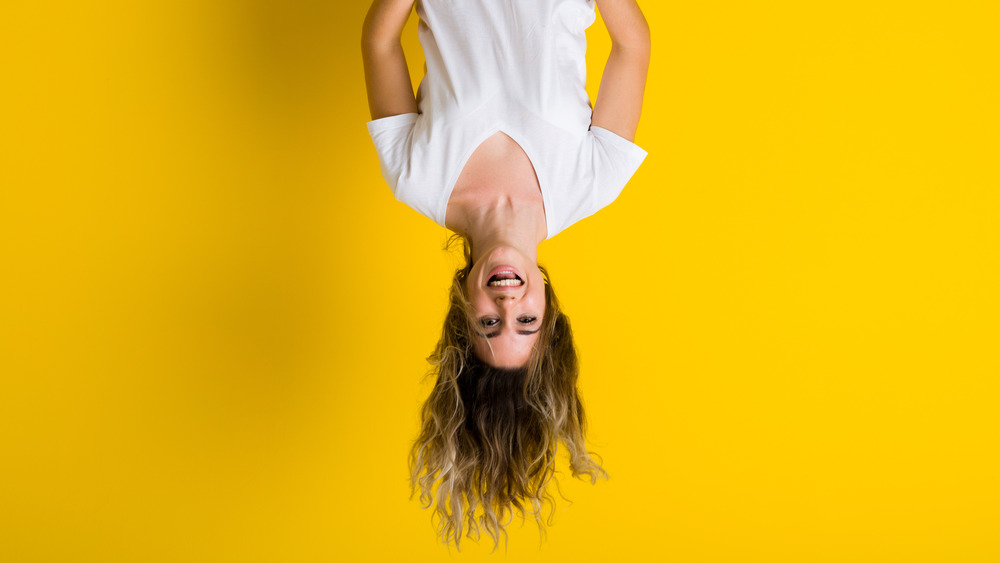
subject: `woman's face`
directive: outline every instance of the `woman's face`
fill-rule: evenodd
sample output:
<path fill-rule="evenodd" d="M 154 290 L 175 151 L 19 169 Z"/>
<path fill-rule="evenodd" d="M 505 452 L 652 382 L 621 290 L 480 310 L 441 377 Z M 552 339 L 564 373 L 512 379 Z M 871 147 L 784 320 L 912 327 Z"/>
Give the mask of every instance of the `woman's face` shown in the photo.
<path fill-rule="evenodd" d="M 496 367 L 521 367 L 525 365 L 538 338 L 546 305 L 543 276 L 536 263 L 510 247 L 500 247 L 485 254 L 474 265 L 466 281 L 466 292 L 472 308 L 472 322 L 476 335 L 474 339 L 474 351 L 479 359 Z"/>

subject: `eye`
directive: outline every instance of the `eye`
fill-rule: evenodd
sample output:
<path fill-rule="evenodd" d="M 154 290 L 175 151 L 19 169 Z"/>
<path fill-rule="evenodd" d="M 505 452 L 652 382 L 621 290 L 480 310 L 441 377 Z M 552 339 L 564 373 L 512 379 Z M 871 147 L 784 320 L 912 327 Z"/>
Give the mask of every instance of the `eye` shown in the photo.
<path fill-rule="evenodd" d="M 530 324 L 536 321 L 538 317 L 527 315 L 525 315 L 518 318 L 518 321 L 523 324 Z"/>
<path fill-rule="evenodd" d="M 496 318 L 480 318 L 480 322 L 483 327 L 490 328 L 494 327 L 498 325 L 500 321 Z"/>

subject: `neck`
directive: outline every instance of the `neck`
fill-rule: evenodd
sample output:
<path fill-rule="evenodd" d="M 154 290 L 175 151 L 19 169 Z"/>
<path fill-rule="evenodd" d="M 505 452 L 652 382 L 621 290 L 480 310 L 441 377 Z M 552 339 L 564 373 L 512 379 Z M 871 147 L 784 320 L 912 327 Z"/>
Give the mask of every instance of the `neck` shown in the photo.
<path fill-rule="evenodd" d="M 454 231 L 466 236 L 471 243 L 473 264 L 477 262 L 481 256 L 498 247 L 502 246 L 515 248 L 525 256 L 537 262 L 537 247 L 547 236 L 544 212 L 540 200 L 537 205 L 525 206 L 523 202 L 515 208 L 514 202 L 507 198 L 501 198 L 489 205 L 465 209 L 451 227 Z"/>

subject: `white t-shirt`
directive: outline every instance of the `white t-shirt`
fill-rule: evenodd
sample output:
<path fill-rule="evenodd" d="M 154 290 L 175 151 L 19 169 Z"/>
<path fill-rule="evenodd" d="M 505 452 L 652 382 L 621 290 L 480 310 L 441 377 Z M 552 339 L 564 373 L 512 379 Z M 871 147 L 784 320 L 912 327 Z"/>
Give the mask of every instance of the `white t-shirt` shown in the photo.
<path fill-rule="evenodd" d="M 533 165 L 543 198 L 549 238 L 613 202 L 648 154 L 637 145 L 603 128 L 590 126 L 592 112 L 586 91 L 585 30 L 595 21 L 594 0 L 417 0 L 420 40 L 426 58 L 426 74 L 417 93 L 420 114 L 410 113 L 370 121 L 367 126 L 378 153 L 382 174 L 397 199 L 444 227 L 448 200 L 466 162 L 478 146 L 496 132 L 503 132 L 520 145 Z"/>

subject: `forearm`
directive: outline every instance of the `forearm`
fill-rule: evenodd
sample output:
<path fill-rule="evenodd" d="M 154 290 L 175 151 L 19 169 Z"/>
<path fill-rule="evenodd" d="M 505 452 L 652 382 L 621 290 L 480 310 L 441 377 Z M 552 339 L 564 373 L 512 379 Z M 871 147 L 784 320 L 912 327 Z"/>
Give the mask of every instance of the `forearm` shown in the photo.
<path fill-rule="evenodd" d="M 403 29 L 411 11 L 414 0 L 375 0 L 368 12 L 362 32 L 362 52 L 370 112 L 373 119 L 418 111 L 407 65 L 400 39 Z"/>

